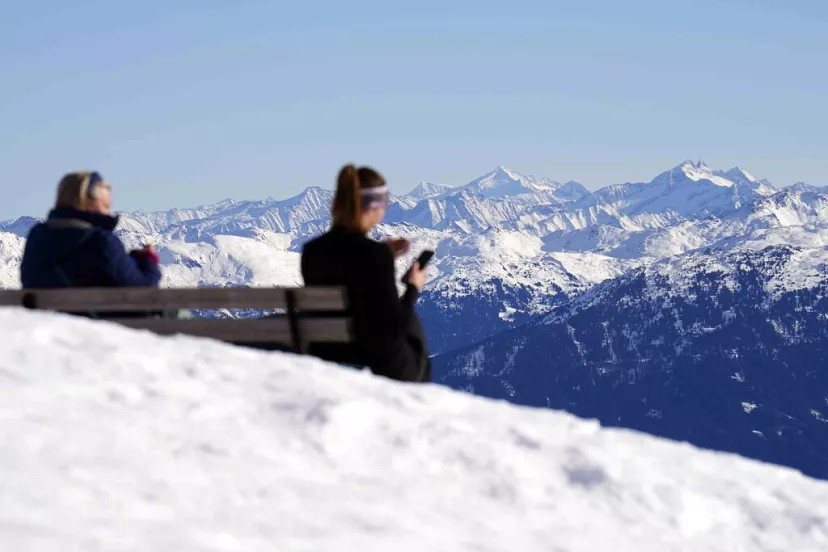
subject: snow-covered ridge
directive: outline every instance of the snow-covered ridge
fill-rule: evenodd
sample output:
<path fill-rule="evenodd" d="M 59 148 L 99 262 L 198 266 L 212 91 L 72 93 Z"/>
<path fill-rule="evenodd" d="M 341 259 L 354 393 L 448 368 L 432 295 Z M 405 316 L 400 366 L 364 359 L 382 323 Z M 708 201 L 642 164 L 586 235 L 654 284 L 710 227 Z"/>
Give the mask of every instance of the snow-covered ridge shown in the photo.
<path fill-rule="evenodd" d="M 643 265 L 591 289 L 539 322 L 544 324 L 565 322 L 567 318 L 592 306 L 604 303 L 614 290 L 636 280 L 642 280 L 644 287 L 634 300 L 655 304 L 669 304 L 671 296 L 693 301 L 694 293 L 690 291 L 702 280 L 715 280 L 716 284 L 738 294 L 742 285 L 759 285 L 770 302 L 784 293 L 813 289 L 828 284 L 828 226 L 815 229 L 805 245 L 793 246 L 784 228 L 762 234 L 756 238 L 727 249 L 705 249 Z M 747 270 L 753 277 L 748 284 L 742 281 Z"/>
<path fill-rule="evenodd" d="M 15 288 L 19 287 L 20 263 L 25 242 L 25 240 L 16 234 L 9 232 L 0 232 L 0 289 L 5 288 Z"/>
<path fill-rule="evenodd" d="M 792 550 L 814 552 L 828 548 L 828 484 L 806 478 L 793 471 L 661 440 L 631 431 L 608 429 L 561 413 L 489 401 L 435 386 L 404 385 L 294 355 L 258 352 L 191 338 L 163 338 L 103 323 L 51 314 L 0 309 L 0 390 L 0 471 L 0 550 L 68 551 L 73 550 L 241 551 L 300 550 L 490 550 L 647 551 Z"/>
<path fill-rule="evenodd" d="M 764 182 L 759 182 L 743 170 L 736 168 L 726 171 L 714 171 L 701 162 L 695 163 L 687 161 L 659 175 L 649 183 L 626 184 L 606 187 L 594 193 L 595 203 L 629 216 L 672 212 L 687 218 L 706 218 L 712 216 L 722 216 L 754 201 L 760 197 L 772 194 L 776 190 Z"/>
<path fill-rule="evenodd" d="M 462 189 L 489 198 L 498 198 L 509 197 L 517 195 L 539 193 L 548 195 L 560 203 L 577 200 L 589 195 L 589 191 L 581 185 L 573 181 L 563 184 L 546 177 L 527 176 L 499 165 L 496 169 L 466 184 Z M 564 190 L 560 197 L 556 197 L 557 190 Z"/>

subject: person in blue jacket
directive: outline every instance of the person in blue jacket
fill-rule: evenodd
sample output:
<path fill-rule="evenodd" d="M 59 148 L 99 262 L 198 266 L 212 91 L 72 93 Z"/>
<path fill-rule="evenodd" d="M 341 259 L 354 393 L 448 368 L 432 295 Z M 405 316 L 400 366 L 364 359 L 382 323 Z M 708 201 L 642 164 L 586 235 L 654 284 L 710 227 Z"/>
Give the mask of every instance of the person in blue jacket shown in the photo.
<path fill-rule="evenodd" d="M 161 275 L 158 265 L 159 257 L 151 245 L 128 253 L 114 231 L 119 218 L 111 213 L 111 188 L 98 172 L 75 172 L 64 175 L 58 186 L 56 205 L 45 221 L 34 226 L 29 233 L 21 263 L 21 281 L 24 288 L 105 287 L 134 286 L 154 287 L 158 285 Z"/>

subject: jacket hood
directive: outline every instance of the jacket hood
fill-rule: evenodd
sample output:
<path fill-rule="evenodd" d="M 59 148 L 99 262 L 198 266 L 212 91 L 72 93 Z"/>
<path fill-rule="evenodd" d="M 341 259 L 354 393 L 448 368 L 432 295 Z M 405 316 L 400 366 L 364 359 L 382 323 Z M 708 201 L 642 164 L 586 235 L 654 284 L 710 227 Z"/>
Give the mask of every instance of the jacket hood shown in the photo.
<path fill-rule="evenodd" d="M 31 252 L 28 261 L 35 265 L 50 265 L 57 262 L 61 262 L 74 254 L 97 235 L 111 233 L 118 222 L 118 217 L 82 211 L 74 208 L 60 207 L 52 210 L 45 221 L 34 226 L 28 235 L 26 248 Z"/>
<path fill-rule="evenodd" d="M 70 207 L 56 207 L 50 211 L 46 221 L 62 219 L 63 220 L 77 220 L 85 222 L 95 227 L 113 232 L 119 221 L 118 215 L 113 216 L 85 211 Z"/>

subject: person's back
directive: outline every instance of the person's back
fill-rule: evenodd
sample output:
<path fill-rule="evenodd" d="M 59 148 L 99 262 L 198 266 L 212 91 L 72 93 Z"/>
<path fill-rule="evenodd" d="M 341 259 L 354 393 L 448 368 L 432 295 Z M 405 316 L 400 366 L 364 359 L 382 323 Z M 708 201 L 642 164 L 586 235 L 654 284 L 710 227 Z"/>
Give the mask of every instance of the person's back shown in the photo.
<path fill-rule="evenodd" d="M 382 184 L 374 187 L 379 192 L 373 192 L 371 186 L 363 185 L 361 201 L 365 203 L 362 210 L 357 210 L 365 220 L 359 224 L 346 224 L 337 209 L 343 195 L 359 194 L 361 190 L 348 188 L 348 177 L 360 182 L 353 167 L 349 166 L 341 173 L 337 193 L 340 199 L 334 202 L 334 225 L 329 232 L 307 243 L 302 251 L 302 274 L 306 285 L 333 285 L 346 287 L 353 324 L 354 344 L 348 347 L 318 347 L 314 353 L 332 360 L 369 366 L 375 373 L 406 381 L 427 381 L 430 377 L 428 354 L 421 326 L 413 309 L 424 279 L 424 272 L 417 267 L 412 269 L 414 283 L 409 282 L 403 298 L 398 297 L 394 267 L 394 252 L 389 244 L 377 242 L 366 237 L 365 232 L 382 218 L 385 206 L 369 202 L 371 193 L 383 194 L 387 203 L 387 189 L 377 172 L 362 168 L 366 175 L 361 179 L 370 183 L 372 178 Z"/>
<path fill-rule="evenodd" d="M 60 182 L 56 207 L 49 214 L 47 220 L 34 226 L 28 236 L 21 265 L 21 282 L 24 288 L 149 286 L 157 286 L 161 278 L 157 256 L 151 246 L 128 254 L 113 231 L 119 218 L 110 214 L 111 197 L 108 184 L 96 173 L 69 173 Z"/>

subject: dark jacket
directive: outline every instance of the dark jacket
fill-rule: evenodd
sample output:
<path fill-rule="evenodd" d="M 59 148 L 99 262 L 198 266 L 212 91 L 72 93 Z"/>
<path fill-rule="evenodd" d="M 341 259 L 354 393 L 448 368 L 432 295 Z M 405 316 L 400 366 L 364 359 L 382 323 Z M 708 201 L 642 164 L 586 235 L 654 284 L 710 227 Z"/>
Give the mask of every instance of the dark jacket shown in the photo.
<path fill-rule="evenodd" d="M 157 286 L 161 277 L 156 258 L 135 254 L 128 254 L 120 240 L 113 232 L 119 217 L 82 211 L 72 208 L 61 207 L 51 211 L 47 220 L 34 226 L 28 235 L 21 266 L 21 280 L 24 288 L 96 287 Z"/>
<path fill-rule="evenodd" d="M 307 243 L 303 249 L 301 261 L 302 274 L 306 285 L 333 285 L 346 287 L 353 321 L 354 345 L 339 349 L 339 358 L 330 359 L 369 366 L 374 373 L 404 381 L 426 381 L 428 377 L 426 343 L 412 343 L 410 336 L 412 326 L 420 327 L 413 309 L 419 292 L 410 284 L 401 299 L 397 292 L 393 253 L 388 246 L 340 227 L 334 227 L 327 233 Z M 322 353 L 323 358 L 333 356 Z"/>

